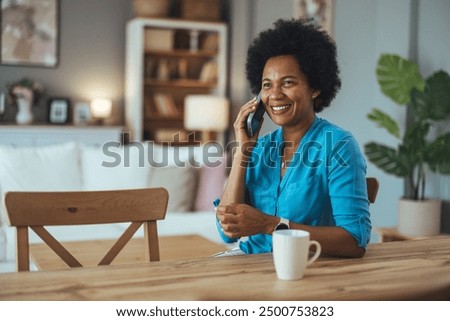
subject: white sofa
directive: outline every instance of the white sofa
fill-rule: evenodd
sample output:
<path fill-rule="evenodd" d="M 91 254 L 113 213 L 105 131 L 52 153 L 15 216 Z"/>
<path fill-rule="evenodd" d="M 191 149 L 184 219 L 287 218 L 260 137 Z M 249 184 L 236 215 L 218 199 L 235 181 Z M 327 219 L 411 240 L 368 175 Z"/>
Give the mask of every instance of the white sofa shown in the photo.
<path fill-rule="evenodd" d="M 63 144 L 39 147 L 13 147 L 0 145 L 0 190 L 3 198 L 5 192 L 14 190 L 43 191 L 122 189 L 164 186 L 169 192 L 169 203 L 166 219 L 158 224 L 159 236 L 197 234 L 217 243 L 222 243 L 215 226 L 215 218 L 212 202 L 215 197 L 219 197 L 225 181 L 225 157 L 218 145 L 206 145 L 195 147 L 163 147 L 149 143 L 120 146 L 114 144 L 98 147 L 86 146 L 71 142 Z M 104 227 L 91 226 L 81 228 L 73 227 L 51 227 L 58 239 L 65 241 L 72 241 L 88 239 L 103 239 L 116 237 L 124 229 L 121 224 Z M 15 229 L 8 226 L 3 205 L 0 214 L 0 272 L 10 271 L 14 270 L 15 254 Z M 30 242 L 42 242 L 35 234 L 30 232 Z"/>

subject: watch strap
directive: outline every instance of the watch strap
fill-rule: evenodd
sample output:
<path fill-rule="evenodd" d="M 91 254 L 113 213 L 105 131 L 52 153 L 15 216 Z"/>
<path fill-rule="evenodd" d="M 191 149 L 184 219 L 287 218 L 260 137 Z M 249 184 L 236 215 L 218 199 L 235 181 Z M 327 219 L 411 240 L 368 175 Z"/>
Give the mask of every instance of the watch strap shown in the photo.
<path fill-rule="evenodd" d="M 274 231 L 279 230 L 286 229 L 290 229 L 290 223 L 288 219 L 280 217 L 280 221 L 279 222 L 276 226 L 274 230 Z"/>

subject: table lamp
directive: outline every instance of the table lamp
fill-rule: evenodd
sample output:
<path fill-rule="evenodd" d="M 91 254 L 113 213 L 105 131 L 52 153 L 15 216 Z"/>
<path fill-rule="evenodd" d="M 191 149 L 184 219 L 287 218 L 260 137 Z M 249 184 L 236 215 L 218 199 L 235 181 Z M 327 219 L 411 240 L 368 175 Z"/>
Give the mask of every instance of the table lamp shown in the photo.
<path fill-rule="evenodd" d="M 108 118 L 111 114 L 112 110 L 112 103 L 110 99 L 96 98 L 91 101 L 91 113 L 93 118 L 97 120 L 99 124 L 103 124 L 104 119 Z"/>
<path fill-rule="evenodd" d="M 229 102 L 227 98 L 219 96 L 209 95 L 189 95 L 185 97 L 184 106 L 184 127 L 189 130 L 202 130 L 202 141 L 207 142 L 212 140 L 212 132 L 222 132 L 229 127 Z"/>

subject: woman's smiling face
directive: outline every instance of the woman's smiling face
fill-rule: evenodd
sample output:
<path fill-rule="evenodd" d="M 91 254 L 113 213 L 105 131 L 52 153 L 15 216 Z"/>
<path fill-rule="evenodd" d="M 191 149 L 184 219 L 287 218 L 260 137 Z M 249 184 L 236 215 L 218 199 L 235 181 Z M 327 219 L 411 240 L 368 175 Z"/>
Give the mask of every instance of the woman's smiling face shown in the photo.
<path fill-rule="evenodd" d="M 299 65 L 294 56 L 286 55 L 269 58 L 266 63 L 263 72 L 261 97 L 266 107 L 266 111 L 274 123 L 285 128 L 301 126 L 308 126 L 313 122 L 315 115 L 313 104 L 313 100 L 320 93 L 310 88 L 308 80 L 301 70 Z"/>

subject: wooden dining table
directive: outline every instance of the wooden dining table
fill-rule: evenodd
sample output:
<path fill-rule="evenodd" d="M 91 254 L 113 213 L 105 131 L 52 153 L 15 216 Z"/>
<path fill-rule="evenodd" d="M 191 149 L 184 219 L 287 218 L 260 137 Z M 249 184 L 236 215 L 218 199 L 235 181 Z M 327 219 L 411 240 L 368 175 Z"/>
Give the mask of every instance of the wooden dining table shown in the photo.
<path fill-rule="evenodd" d="M 284 281 L 277 279 L 271 253 L 211 258 L 201 258 L 95 267 L 66 270 L 9 273 L 0 275 L 0 300 L 70 300 L 74 301 L 91 300 L 144 300 L 163 301 L 186 300 L 249 300 L 253 301 L 276 300 L 290 301 L 299 300 L 450 300 L 450 236 L 417 240 L 372 244 L 363 258 L 353 259 L 322 256 L 307 269 L 303 279 L 292 281 Z"/>

